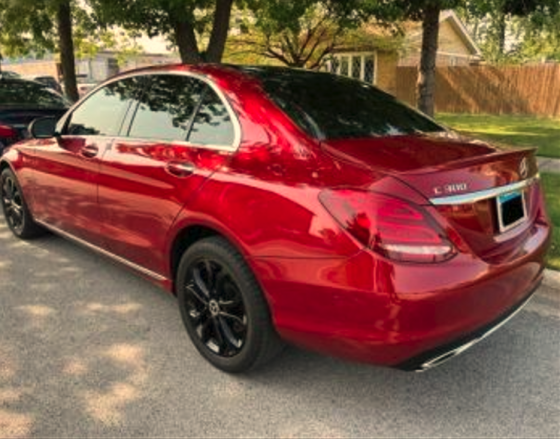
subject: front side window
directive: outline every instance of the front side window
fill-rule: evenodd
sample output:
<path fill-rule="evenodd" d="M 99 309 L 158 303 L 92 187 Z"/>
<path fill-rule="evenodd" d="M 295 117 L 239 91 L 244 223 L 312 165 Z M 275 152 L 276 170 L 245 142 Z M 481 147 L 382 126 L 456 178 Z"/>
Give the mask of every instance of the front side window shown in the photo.
<path fill-rule="evenodd" d="M 133 138 L 140 138 L 176 141 L 186 141 L 192 122 L 192 117 L 201 99 L 206 86 L 202 81 L 187 76 L 175 75 L 155 75 L 150 78 L 150 86 L 142 97 L 128 135 Z"/>
<path fill-rule="evenodd" d="M 135 102 L 142 88 L 142 79 L 139 77 L 132 77 L 109 84 L 96 92 L 85 100 L 72 114 L 67 124 L 67 128 L 66 133 L 72 135 L 85 135 L 118 136 L 123 120 L 130 105 Z"/>

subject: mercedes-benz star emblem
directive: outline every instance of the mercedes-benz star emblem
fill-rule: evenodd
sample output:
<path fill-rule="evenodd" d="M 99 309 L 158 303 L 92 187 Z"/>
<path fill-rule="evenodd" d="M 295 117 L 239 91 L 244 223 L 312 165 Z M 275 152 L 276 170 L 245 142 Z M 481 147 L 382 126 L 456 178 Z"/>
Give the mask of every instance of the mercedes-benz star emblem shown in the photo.
<path fill-rule="evenodd" d="M 529 172 L 527 160 L 526 158 L 523 158 L 521 162 L 520 163 L 519 170 L 519 174 L 522 179 L 524 179 L 528 176 Z"/>

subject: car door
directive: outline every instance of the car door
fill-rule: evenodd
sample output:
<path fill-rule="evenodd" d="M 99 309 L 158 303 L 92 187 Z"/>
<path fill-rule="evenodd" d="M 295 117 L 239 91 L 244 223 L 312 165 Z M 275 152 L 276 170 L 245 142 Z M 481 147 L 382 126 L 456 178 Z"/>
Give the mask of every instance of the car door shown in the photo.
<path fill-rule="evenodd" d="M 138 89 L 138 79 L 130 79 L 109 84 L 96 92 L 79 105 L 59 123 L 60 135 L 39 144 L 35 150 L 34 165 L 34 214 L 41 221 L 73 236 L 98 246 L 103 244 L 98 206 L 98 179 L 101 157 L 111 146 L 114 136 L 118 134 L 126 114 Z"/>
<path fill-rule="evenodd" d="M 161 274 L 165 273 L 167 258 L 163 253 L 168 232 L 174 220 L 189 198 L 199 190 L 207 178 L 227 161 L 235 147 L 234 116 L 229 106 L 206 81 L 183 74 L 157 74 L 149 77 L 149 84 L 136 109 L 129 127 L 124 130 L 104 156 L 99 177 L 99 199 L 105 235 L 111 252 L 147 270 Z"/>

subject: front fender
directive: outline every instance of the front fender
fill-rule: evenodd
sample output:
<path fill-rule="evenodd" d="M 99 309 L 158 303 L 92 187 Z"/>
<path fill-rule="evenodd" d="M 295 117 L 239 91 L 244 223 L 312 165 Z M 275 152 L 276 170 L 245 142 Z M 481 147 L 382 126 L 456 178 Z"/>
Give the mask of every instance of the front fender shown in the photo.
<path fill-rule="evenodd" d="M 33 180 L 33 153 L 34 147 L 24 142 L 21 142 L 8 148 L 0 158 L 0 169 L 4 169 L 6 167 L 10 168 L 15 175 L 19 184 L 27 205 L 31 212 L 33 213 L 35 203 L 33 197 L 33 192 L 32 188 L 34 183 Z"/>

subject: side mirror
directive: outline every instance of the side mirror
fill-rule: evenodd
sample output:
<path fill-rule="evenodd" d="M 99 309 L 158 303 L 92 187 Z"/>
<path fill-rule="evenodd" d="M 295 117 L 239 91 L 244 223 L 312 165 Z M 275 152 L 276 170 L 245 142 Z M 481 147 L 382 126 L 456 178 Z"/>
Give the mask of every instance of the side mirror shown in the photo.
<path fill-rule="evenodd" d="M 42 139 L 51 138 L 57 136 L 56 130 L 57 120 L 55 117 L 41 117 L 31 122 L 28 129 L 31 136 L 36 139 Z"/>

